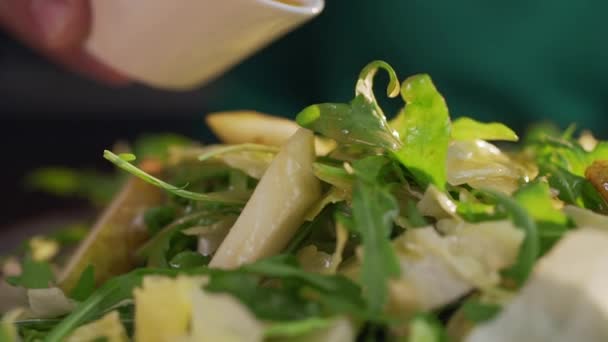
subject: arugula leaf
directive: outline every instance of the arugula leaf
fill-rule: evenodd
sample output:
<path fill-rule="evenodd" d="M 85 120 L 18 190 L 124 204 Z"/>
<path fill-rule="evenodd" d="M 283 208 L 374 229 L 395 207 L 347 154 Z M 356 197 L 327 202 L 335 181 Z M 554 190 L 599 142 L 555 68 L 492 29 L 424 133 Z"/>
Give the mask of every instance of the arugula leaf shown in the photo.
<path fill-rule="evenodd" d="M 159 232 L 163 228 L 169 224 L 176 219 L 177 213 L 177 207 L 170 205 L 163 206 L 153 207 L 146 210 L 144 214 L 144 222 L 149 232 L 152 236 Z"/>
<path fill-rule="evenodd" d="M 478 298 L 473 298 L 468 300 L 463 304 L 461 308 L 464 315 L 468 320 L 472 321 L 477 323 L 482 322 L 489 320 L 493 318 L 500 312 L 501 308 L 500 305 L 483 303 Z"/>
<path fill-rule="evenodd" d="M 335 186 L 342 189 L 351 189 L 354 179 L 353 175 L 348 173 L 343 166 L 334 166 L 318 162 L 313 163 L 313 172 L 317 178 L 327 183 Z"/>
<path fill-rule="evenodd" d="M 401 96 L 407 104 L 392 123 L 393 127 L 397 130 L 404 146 L 393 154 L 413 175 L 415 179 L 423 189 L 430 184 L 437 186 L 441 191 L 445 191 L 447 176 L 447 154 L 450 137 L 450 121 L 448 109 L 444 99 L 435 87 L 430 77 L 424 73 L 407 78 L 403 83 L 401 89 Z"/>
<path fill-rule="evenodd" d="M 429 224 L 428 222 L 420 212 L 413 201 L 407 201 L 406 210 L 406 218 L 409 224 L 413 228 L 429 227 Z"/>
<path fill-rule="evenodd" d="M 188 191 L 165 182 L 149 174 L 111 152 L 105 149 L 104 154 L 104 158 L 116 165 L 118 167 L 126 171 L 148 183 L 163 189 L 177 196 L 196 201 L 213 202 L 227 204 L 244 204 L 246 200 L 239 198 L 236 196 L 230 196 L 229 193 L 211 193 L 205 194 Z"/>
<path fill-rule="evenodd" d="M 226 292 L 233 295 L 250 308 L 259 318 L 278 321 L 305 319 L 322 315 L 332 315 L 345 313 L 358 317 L 366 317 L 365 307 L 361 294 L 360 288 L 346 277 L 339 275 L 324 275 L 307 272 L 298 267 L 296 258 L 291 255 L 281 255 L 261 260 L 253 264 L 243 266 L 236 270 L 231 271 L 219 270 L 210 270 L 211 278 L 206 289 L 212 292 Z M 260 286 L 261 277 L 270 278 L 267 286 Z"/>
<path fill-rule="evenodd" d="M 389 150 L 395 150 L 402 146 L 396 133 L 389 125 L 373 94 L 373 79 L 379 68 L 388 72 L 390 79 L 386 94 L 390 97 L 397 97 L 399 89 L 397 77 L 393 69 L 386 63 L 382 61 L 375 61 L 370 63 L 362 70 L 356 87 L 355 98 L 348 104 L 330 103 L 318 104 L 307 107 L 297 115 L 296 122 L 303 127 L 310 129 L 343 144 L 357 144 L 383 148 Z"/>
<path fill-rule="evenodd" d="M 79 301 L 83 301 L 87 299 L 95 290 L 94 265 L 89 265 L 83 272 L 80 277 L 78 281 L 74 287 L 71 291 L 69 297 L 75 300 Z"/>
<path fill-rule="evenodd" d="M 528 212 L 536 221 L 540 242 L 540 255 L 544 254 L 549 249 L 573 226 L 569 220 L 566 214 L 554 207 L 552 202 L 550 189 L 548 184 L 538 181 L 527 184 L 520 188 L 514 195 L 515 200 L 528 211 Z"/>
<path fill-rule="evenodd" d="M 53 281 L 54 283 L 54 275 L 50 264 L 46 262 L 38 261 L 33 260 L 30 256 L 25 256 L 22 266 L 22 273 L 18 276 L 9 277 L 6 279 L 8 283 L 14 286 L 19 286 L 31 289 L 37 289 L 48 288 Z"/>
<path fill-rule="evenodd" d="M 485 193 L 495 200 L 509 215 L 514 225 L 525 233 L 525 237 L 521 247 L 515 264 L 503 272 L 506 277 L 511 278 L 519 287 L 525 282 L 532 270 L 536 260 L 540 254 L 540 244 L 536 225 L 533 219 L 524 207 L 515 200 L 500 192 L 485 189 Z"/>
<path fill-rule="evenodd" d="M 355 296 L 359 294 L 359 288 L 342 276 L 327 276 L 305 271 L 299 268 L 296 257 L 292 255 L 277 255 L 279 256 L 270 257 L 242 267 L 241 270 L 251 273 L 272 277 L 279 277 L 296 279 L 312 287 L 328 292 L 337 292 L 341 291 L 345 294 Z"/>
<path fill-rule="evenodd" d="M 398 260 L 389 238 L 393 226 L 393 222 L 399 211 L 398 203 L 387 187 L 382 185 L 377 178 L 382 168 L 387 162 L 386 158 L 379 156 L 375 156 L 356 161 L 353 165 L 355 172 L 356 180 L 354 189 L 352 206 L 355 232 L 359 234 L 362 240 L 363 256 L 361 271 L 361 281 L 370 310 L 373 315 L 380 315 L 388 298 L 387 279 L 399 276 L 400 270 Z"/>
<path fill-rule="evenodd" d="M 232 295 L 245 305 L 260 319 L 275 321 L 287 321 L 304 319 L 321 315 L 321 308 L 318 302 L 310 300 L 297 293 L 298 289 L 293 282 L 274 288 L 260 286 L 261 277 L 251 274 L 231 271 L 221 272 L 217 271 L 211 278 L 205 289 L 211 292 L 217 292 L 228 293 Z"/>
<path fill-rule="evenodd" d="M 599 194 L 590 182 L 581 176 L 576 175 L 569 171 L 565 168 L 555 164 L 549 160 L 543 159 L 538 161 L 540 175 L 546 175 L 550 186 L 558 191 L 558 198 L 567 203 L 579 206 L 580 207 L 602 212 L 606 210 L 606 204 Z"/>
<path fill-rule="evenodd" d="M 198 267 L 202 266 L 206 266 L 210 260 L 210 256 L 204 256 L 198 252 L 186 250 L 179 253 L 172 258 L 168 263 L 171 268 L 178 269 L 185 269 Z"/>
<path fill-rule="evenodd" d="M 151 239 L 144 244 L 135 254 L 139 257 L 148 257 L 148 267 L 158 267 L 165 268 L 169 266 L 165 256 L 169 250 L 171 240 L 175 234 L 187 228 L 199 225 L 204 225 L 213 222 L 217 219 L 217 214 L 211 213 L 208 211 L 200 211 L 184 216 L 170 224 L 160 231 Z"/>
<path fill-rule="evenodd" d="M 455 140 L 477 140 L 475 139 L 487 140 L 518 141 L 518 137 L 515 132 L 505 125 L 497 122 L 483 123 L 467 117 L 461 117 L 452 122 L 452 138 Z"/>

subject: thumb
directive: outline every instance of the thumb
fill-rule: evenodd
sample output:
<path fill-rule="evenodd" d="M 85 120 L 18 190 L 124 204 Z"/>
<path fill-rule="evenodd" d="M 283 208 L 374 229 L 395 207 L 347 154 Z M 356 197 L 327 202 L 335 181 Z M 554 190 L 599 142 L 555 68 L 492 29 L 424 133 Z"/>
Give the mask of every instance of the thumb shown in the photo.
<path fill-rule="evenodd" d="M 130 83 L 128 78 L 100 63 L 84 51 L 82 47 L 89 33 L 91 16 L 90 11 L 89 0 L 0 0 L 0 26 L 3 26 L 17 38 L 30 47 L 46 56 L 52 60 L 72 70 L 89 77 L 109 84 L 122 85 Z"/>
<path fill-rule="evenodd" d="M 29 45 L 39 50 L 59 51 L 72 49 L 81 45 L 88 35 L 90 16 L 87 0 L 0 0 L 0 19 L 7 29 L 12 31 Z"/>

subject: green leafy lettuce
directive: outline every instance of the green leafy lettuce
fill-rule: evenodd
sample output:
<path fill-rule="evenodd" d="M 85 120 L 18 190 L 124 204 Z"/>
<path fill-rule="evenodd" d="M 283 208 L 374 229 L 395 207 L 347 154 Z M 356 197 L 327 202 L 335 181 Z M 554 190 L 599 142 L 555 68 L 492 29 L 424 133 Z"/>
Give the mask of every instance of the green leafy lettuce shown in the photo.
<path fill-rule="evenodd" d="M 518 141 L 519 138 L 515 132 L 505 125 L 497 122 L 483 123 L 467 117 L 460 117 L 452 122 L 452 138 L 455 140 L 476 140 L 478 139 L 492 141 L 492 140 L 511 141 Z"/>
<path fill-rule="evenodd" d="M 411 172 L 418 183 L 424 188 L 431 183 L 441 190 L 445 190 L 447 175 L 446 161 L 450 134 L 450 121 L 448 109 L 444 99 L 435 87 L 430 77 L 424 74 L 409 77 L 402 84 L 401 93 L 406 105 L 393 122 L 392 126 L 397 130 L 404 144 L 395 154 L 396 158 Z"/>

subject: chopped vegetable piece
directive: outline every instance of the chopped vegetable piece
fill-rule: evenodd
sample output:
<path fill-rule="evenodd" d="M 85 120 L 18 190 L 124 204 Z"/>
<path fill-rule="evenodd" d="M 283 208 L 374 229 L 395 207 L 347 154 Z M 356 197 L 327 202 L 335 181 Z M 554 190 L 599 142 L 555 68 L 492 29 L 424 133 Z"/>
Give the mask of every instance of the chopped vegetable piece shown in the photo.
<path fill-rule="evenodd" d="M 69 293 L 73 289 L 84 270 L 91 265 L 95 268 L 95 283 L 100 284 L 113 277 L 130 271 L 135 265 L 133 253 L 144 241 L 147 235 L 144 227 L 137 224 L 136 218 L 143 214 L 146 208 L 158 205 L 162 198 L 160 190 L 137 179 L 131 179 L 99 218 L 87 237 L 80 245 L 63 270 L 59 278 L 60 287 Z"/>
<path fill-rule="evenodd" d="M 308 130 L 300 129 L 287 143 L 277 155 L 259 183 L 243 211 L 217 251 L 210 263 L 210 267 L 231 268 L 255 261 L 264 257 L 277 254 L 287 245 L 299 226 L 303 223 L 306 212 L 320 196 L 320 186 L 319 182 L 312 173 L 312 166 L 314 159 L 313 134 Z"/>
<path fill-rule="evenodd" d="M 606 274 L 603 270 L 608 264 L 608 258 L 605 247 L 608 243 L 608 233 L 596 229 L 584 228 L 577 231 L 570 232 L 536 265 L 534 273 L 527 283 L 515 297 L 501 312 L 496 318 L 476 327 L 466 339 L 467 342 L 490 341 L 500 342 L 529 340 L 542 341 L 604 341 L 608 339 L 608 331 L 606 327 L 604 313 L 608 307 L 605 294 Z"/>
<path fill-rule="evenodd" d="M 62 316 L 72 311 L 75 307 L 74 302 L 68 298 L 62 290 L 56 287 L 49 287 L 51 288 L 28 289 L 27 294 L 30 310 L 33 316 L 37 318 L 50 318 Z"/>

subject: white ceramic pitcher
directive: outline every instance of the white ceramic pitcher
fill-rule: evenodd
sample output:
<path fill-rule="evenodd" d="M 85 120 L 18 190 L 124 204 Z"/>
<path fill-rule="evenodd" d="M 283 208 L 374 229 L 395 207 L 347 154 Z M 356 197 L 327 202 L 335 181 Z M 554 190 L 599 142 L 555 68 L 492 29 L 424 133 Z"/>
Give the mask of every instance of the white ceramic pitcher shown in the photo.
<path fill-rule="evenodd" d="M 324 6 L 324 0 L 91 0 L 92 28 L 86 47 L 89 52 L 101 61 L 126 75 L 151 86 L 169 89 L 189 89 L 209 81 L 261 48 L 320 13 Z"/>

